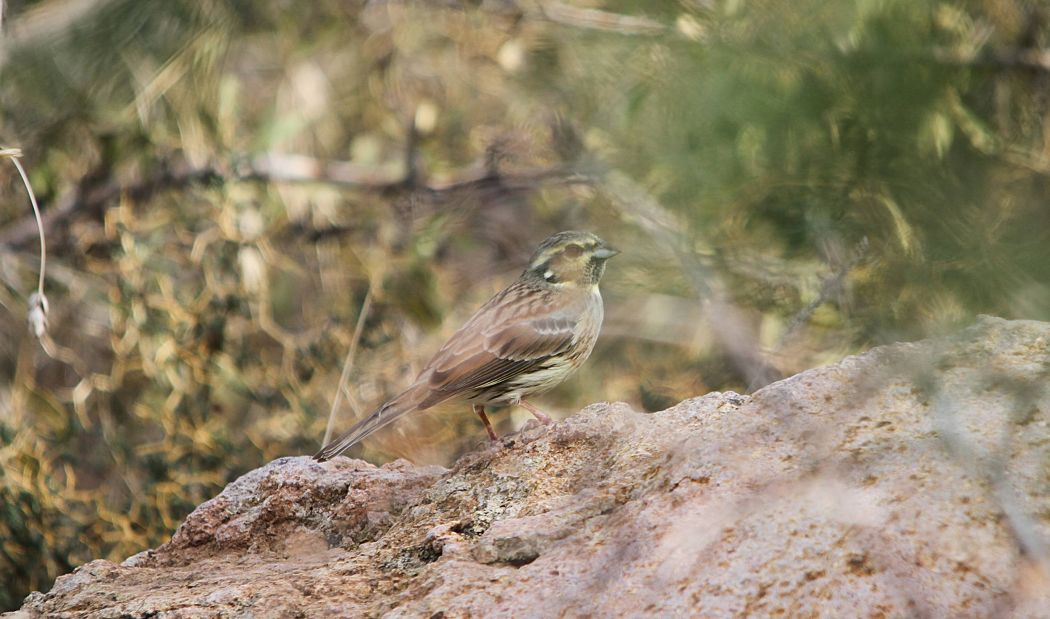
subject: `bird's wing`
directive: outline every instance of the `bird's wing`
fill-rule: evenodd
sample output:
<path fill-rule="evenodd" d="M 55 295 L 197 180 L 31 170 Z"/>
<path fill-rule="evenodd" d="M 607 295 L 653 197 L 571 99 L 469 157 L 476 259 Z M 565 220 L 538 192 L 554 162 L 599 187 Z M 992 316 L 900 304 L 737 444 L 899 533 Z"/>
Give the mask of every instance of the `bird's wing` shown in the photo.
<path fill-rule="evenodd" d="M 436 401 L 490 386 L 502 382 L 540 366 L 552 357 L 563 352 L 573 344 L 576 324 L 570 306 L 551 307 L 551 298 L 536 299 L 532 295 L 508 297 L 499 294 L 506 299 L 517 297 L 517 303 L 510 306 L 505 302 L 488 303 L 441 349 L 424 371 L 428 375 L 428 383 Z"/>

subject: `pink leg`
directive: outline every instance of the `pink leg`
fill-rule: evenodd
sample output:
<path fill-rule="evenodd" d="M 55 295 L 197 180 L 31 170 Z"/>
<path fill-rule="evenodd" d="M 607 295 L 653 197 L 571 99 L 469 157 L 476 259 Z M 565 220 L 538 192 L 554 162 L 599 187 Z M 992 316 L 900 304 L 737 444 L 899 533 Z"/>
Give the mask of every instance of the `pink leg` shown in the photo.
<path fill-rule="evenodd" d="M 526 401 L 523 400 L 518 403 L 533 415 L 544 425 L 550 425 L 554 422 L 550 417 L 537 408 Z"/>
<path fill-rule="evenodd" d="M 498 441 L 498 436 L 494 430 L 485 412 L 483 405 L 473 404 L 473 411 L 478 415 L 485 426 L 491 441 Z"/>

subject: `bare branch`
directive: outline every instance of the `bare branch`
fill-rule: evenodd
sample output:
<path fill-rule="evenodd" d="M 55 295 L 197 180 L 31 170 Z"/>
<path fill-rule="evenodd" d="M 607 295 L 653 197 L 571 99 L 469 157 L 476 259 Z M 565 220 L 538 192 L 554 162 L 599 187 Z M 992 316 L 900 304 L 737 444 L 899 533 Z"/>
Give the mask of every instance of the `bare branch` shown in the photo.
<path fill-rule="evenodd" d="M 676 216 L 631 178 L 617 170 L 604 175 L 601 181 L 607 193 L 626 215 L 651 235 L 658 244 L 671 250 L 677 256 L 703 307 L 713 334 L 737 370 L 749 382 L 749 390 L 757 389 L 781 378 L 782 374 L 765 359 L 752 328 L 747 324 L 743 312 L 727 299 L 718 276 L 700 262 L 691 247 L 686 244 L 678 231 L 685 229 Z"/>
<path fill-rule="evenodd" d="M 104 206 L 113 202 L 123 194 L 136 201 L 144 200 L 164 189 L 183 186 L 218 178 L 218 173 L 212 168 L 195 169 L 185 164 L 169 166 L 138 184 L 127 186 L 112 179 L 99 183 L 89 179 L 91 174 L 82 181 L 76 189 L 64 195 L 52 206 L 42 211 L 41 220 L 45 232 L 51 232 L 56 224 L 64 222 L 76 212 L 99 213 Z M 0 230 L 0 246 L 22 247 L 37 234 L 36 223 L 33 217 L 26 217 Z"/>
<path fill-rule="evenodd" d="M 628 35 L 648 35 L 661 34 L 668 31 L 668 27 L 657 21 L 644 17 L 624 15 L 596 9 L 588 9 L 571 6 L 561 2 L 541 2 L 539 12 L 547 20 L 564 25 L 580 28 L 598 30 Z"/>
<path fill-rule="evenodd" d="M 303 155 L 274 153 L 267 153 L 235 164 L 232 178 L 240 180 L 256 180 L 276 182 L 313 182 L 329 184 L 349 188 L 359 188 L 373 190 L 382 190 L 395 187 L 404 183 L 408 177 L 403 169 L 393 169 L 361 165 L 352 162 L 323 160 Z"/>
<path fill-rule="evenodd" d="M 45 231 L 52 231 L 55 225 L 64 222 L 76 214 L 99 215 L 104 207 L 124 195 L 133 201 L 142 201 L 161 191 L 199 184 L 248 181 L 294 183 L 321 183 L 354 190 L 379 193 L 394 191 L 419 191 L 438 198 L 445 194 L 468 190 L 498 187 L 509 190 L 528 190 L 540 185 L 590 183 L 591 179 L 569 167 L 559 166 L 527 170 L 510 174 L 487 171 L 483 165 L 473 166 L 450 180 L 439 182 L 420 182 L 405 174 L 405 170 L 364 166 L 352 162 L 323 160 L 307 156 L 287 154 L 266 154 L 244 160 L 232 166 L 232 170 L 212 165 L 196 168 L 183 161 L 168 162 L 161 171 L 136 184 L 124 185 L 113 179 L 97 183 L 90 174 L 76 189 L 64 195 L 52 206 L 43 211 L 41 222 Z M 0 230 L 0 247 L 21 248 L 37 234 L 35 220 L 28 216 Z M 341 229 L 317 232 L 321 237 L 341 233 Z"/>

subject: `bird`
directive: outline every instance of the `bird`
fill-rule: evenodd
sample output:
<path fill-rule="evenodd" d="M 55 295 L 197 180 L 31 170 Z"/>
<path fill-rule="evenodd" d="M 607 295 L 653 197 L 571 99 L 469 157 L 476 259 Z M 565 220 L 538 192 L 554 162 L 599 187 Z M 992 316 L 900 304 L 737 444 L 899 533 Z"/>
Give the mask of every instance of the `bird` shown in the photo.
<path fill-rule="evenodd" d="M 446 401 L 469 403 L 484 425 L 491 441 L 499 440 L 485 412 L 485 406 L 521 405 L 546 426 L 553 420 L 524 398 L 540 394 L 558 385 L 582 365 L 591 354 L 603 321 L 604 307 L 598 284 L 604 273 L 607 260 L 620 253 L 596 235 L 578 231 L 563 231 L 549 237 L 538 246 L 520 277 L 485 303 L 438 351 L 408 388 L 373 411 L 323 448 L 313 458 L 318 461 L 327 461 L 404 415 L 428 409 Z"/>

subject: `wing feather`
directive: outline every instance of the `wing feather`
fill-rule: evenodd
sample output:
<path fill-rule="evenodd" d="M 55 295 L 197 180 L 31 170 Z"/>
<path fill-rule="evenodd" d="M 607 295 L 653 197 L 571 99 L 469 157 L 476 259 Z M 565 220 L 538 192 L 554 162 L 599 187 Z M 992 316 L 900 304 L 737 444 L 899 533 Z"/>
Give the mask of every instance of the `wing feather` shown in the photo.
<path fill-rule="evenodd" d="M 512 287 L 488 303 L 461 328 L 438 353 L 423 372 L 429 373 L 428 384 L 433 393 L 448 396 L 483 389 L 506 381 L 540 367 L 572 346 L 575 336 L 576 322 L 569 317 L 580 314 L 567 307 L 550 307 L 551 298 L 538 301 L 531 295 L 515 295 L 521 302 L 510 305 L 500 301 L 515 292 Z"/>

